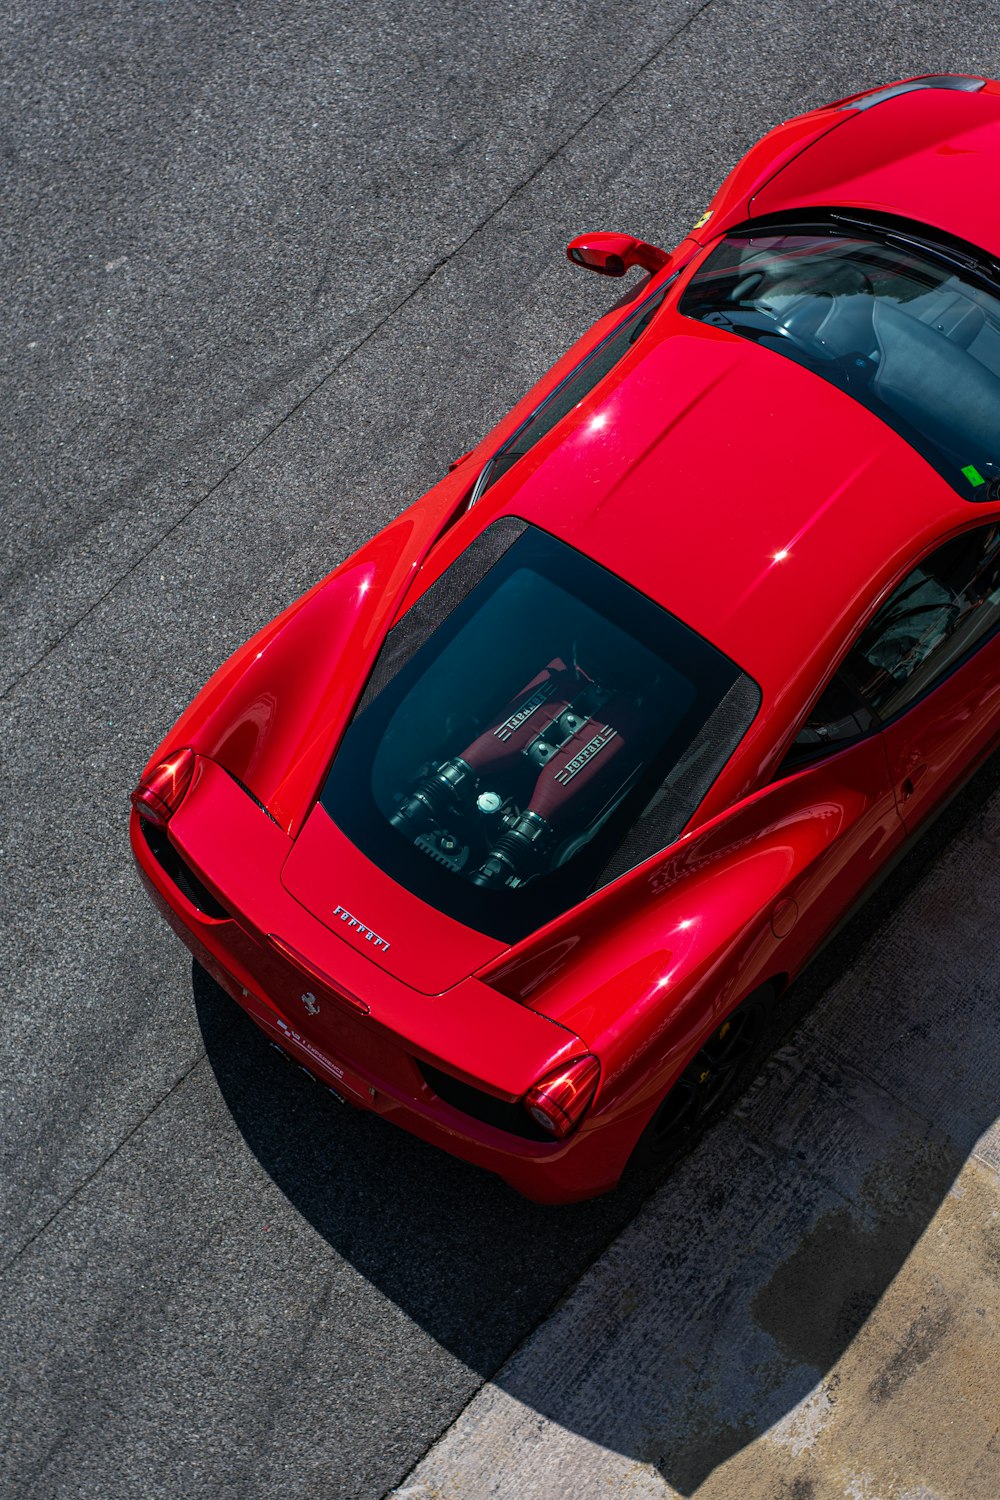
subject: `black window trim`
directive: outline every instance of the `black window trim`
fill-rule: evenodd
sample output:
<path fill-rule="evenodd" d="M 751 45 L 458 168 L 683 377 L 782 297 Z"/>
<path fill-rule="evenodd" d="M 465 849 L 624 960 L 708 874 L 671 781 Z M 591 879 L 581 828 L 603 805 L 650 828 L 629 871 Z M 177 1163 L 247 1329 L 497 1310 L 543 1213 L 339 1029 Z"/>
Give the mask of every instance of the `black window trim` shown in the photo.
<path fill-rule="evenodd" d="M 888 717 L 878 716 L 874 707 L 865 701 L 871 712 L 880 718 L 882 728 L 889 728 L 912 709 L 921 703 L 933 692 L 964 666 L 1000 632 L 1000 611 L 992 628 L 977 637 L 962 655 L 954 659 L 945 670 L 934 677 L 917 696 L 910 699 Z M 1000 524 L 1000 511 L 987 521 L 978 517 L 975 524 L 959 528 L 936 541 L 935 545 L 920 555 L 881 597 L 878 606 L 862 627 L 862 631 L 873 622 L 881 608 L 888 602 L 916 568 L 942 548 L 958 538 Z M 848 649 L 848 656 L 860 637 L 860 631 Z"/>
<path fill-rule="evenodd" d="M 536 522 L 527 522 L 503 513 L 489 524 L 394 624 L 383 639 L 380 656 L 391 637 L 429 597 L 451 570 L 458 568 L 476 545 L 501 528 L 514 529 L 484 568 L 469 575 L 460 599 L 452 603 L 433 627 L 438 630 L 481 582 L 525 531 L 534 531 L 607 575 L 609 579 L 680 628 L 734 670 L 734 681 L 701 727 L 701 733 L 717 711 L 732 700 L 735 690 L 742 685 L 753 695 L 753 707 L 721 765 L 716 767 L 689 809 L 688 815 L 667 840 L 637 857 L 630 854 L 627 863 L 620 863 L 633 831 L 668 784 L 666 778 L 649 786 L 649 795 L 625 829 L 618 843 L 608 848 L 605 862 L 594 872 L 591 884 L 561 910 L 563 914 L 587 902 L 606 886 L 652 860 L 661 858 L 682 836 L 748 734 L 760 711 L 764 697 L 757 681 L 727 653 L 666 606 L 574 545 Z M 385 673 L 380 672 L 377 657 L 363 695 L 357 700 L 350 721 L 325 772 L 317 801 L 355 844 L 370 858 L 326 797 L 337 761 L 344 751 L 344 743 L 356 719 L 377 699 L 386 685 L 405 667 L 430 636 L 420 623 L 417 640 L 411 645 L 404 644 L 402 658 L 391 660 Z M 521 941 L 554 917 L 550 914 L 508 941 Z M 484 933 L 490 929 L 461 915 L 458 920 Z M 631 787 L 629 796 L 644 784 L 642 779 Z M 656 764 L 655 760 L 646 767 L 647 776 Z M 676 762 L 679 769 L 683 764 L 683 757 Z"/>
<path fill-rule="evenodd" d="M 792 732 L 784 744 L 774 772 L 768 778 L 768 783 L 778 782 L 825 761 L 882 731 L 885 722 L 865 698 L 853 675 L 846 664 L 857 638 L 855 636 L 838 663 L 824 680 L 820 689 L 810 700 L 804 712 L 796 722 Z M 788 760 L 794 749 L 796 739 L 808 720 L 810 714 L 838 676 L 847 688 L 859 707 L 871 715 L 872 721 L 869 727 L 852 736 L 827 745 L 817 744 L 811 754 L 806 748 L 797 763 L 789 765 Z"/>
<path fill-rule="evenodd" d="M 479 472 L 465 508 L 470 509 L 478 502 L 488 485 L 489 475 L 497 461 L 518 439 L 539 415 L 596 356 L 653 302 L 663 297 L 685 267 L 678 267 L 669 277 L 646 296 L 635 306 L 577 363 L 524 419 L 487 460 Z"/>
<path fill-rule="evenodd" d="M 891 245 L 912 249 L 961 272 L 971 279 L 980 281 L 983 288 L 1000 296 L 1000 262 L 983 249 L 927 226 L 917 225 L 905 220 L 892 221 L 887 215 L 885 221 L 859 213 L 843 211 L 831 214 L 835 223 L 861 229 Z"/>
<path fill-rule="evenodd" d="M 775 783 L 812 767 L 894 725 L 966 664 L 1000 632 L 1000 613 L 992 629 L 977 638 L 969 648 L 926 686 L 920 694 L 908 701 L 887 718 L 883 718 L 867 699 L 847 664 L 850 656 L 864 632 L 873 622 L 879 612 L 918 567 L 939 550 L 958 538 L 1000 523 L 1000 510 L 990 520 L 978 516 L 974 523 L 958 527 L 941 537 L 909 563 L 882 592 L 874 606 L 855 630 L 832 670 L 824 679 L 819 691 L 810 699 L 803 713 L 795 721 L 793 730 L 784 743 L 774 771 L 768 776 L 766 784 Z M 786 762 L 797 736 L 813 710 L 838 674 L 873 719 L 872 727 L 854 737 L 817 750 L 816 756 L 804 756 L 799 764 L 786 768 Z"/>
<path fill-rule="evenodd" d="M 886 244 L 915 250 L 981 283 L 983 289 L 1000 297 L 1000 255 L 993 254 L 984 247 L 928 224 L 899 215 L 870 210 L 834 208 L 810 208 L 784 210 L 743 221 L 726 229 L 719 239 L 796 232 L 842 232 L 861 231 Z"/>

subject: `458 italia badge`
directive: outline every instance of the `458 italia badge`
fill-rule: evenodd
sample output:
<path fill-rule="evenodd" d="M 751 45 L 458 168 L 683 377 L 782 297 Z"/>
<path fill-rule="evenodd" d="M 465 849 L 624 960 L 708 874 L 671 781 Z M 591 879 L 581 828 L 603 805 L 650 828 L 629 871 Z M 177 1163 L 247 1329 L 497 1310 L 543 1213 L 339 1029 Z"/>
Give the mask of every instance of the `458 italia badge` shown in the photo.
<path fill-rule="evenodd" d="M 301 995 L 301 999 L 304 1006 L 309 1015 L 313 1016 L 319 1013 L 320 1007 L 315 995 L 311 992 L 306 992 Z"/>

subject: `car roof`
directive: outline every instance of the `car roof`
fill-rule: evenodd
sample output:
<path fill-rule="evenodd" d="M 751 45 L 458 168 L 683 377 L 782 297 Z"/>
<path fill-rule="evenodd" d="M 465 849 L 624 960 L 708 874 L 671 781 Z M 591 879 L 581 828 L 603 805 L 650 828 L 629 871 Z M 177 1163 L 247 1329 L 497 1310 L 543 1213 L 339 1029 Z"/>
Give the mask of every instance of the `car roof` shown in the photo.
<path fill-rule="evenodd" d="M 965 501 L 895 431 L 850 397 L 794 362 L 727 331 L 695 322 L 666 305 L 629 358 L 489 491 L 481 506 L 483 524 L 503 511 L 532 522 L 586 553 L 694 628 L 756 679 L 767 700 L 799 699 L 798 680 L 816 684 L 852 633 L 864 609 L 909 560 L 940 536 L 994 511 Z"/>
<path fill-rule="evenodd" d="M 1000 91 L 1000 85 L 989 83 L 978 93 L 930 87 L 889 97 L 852 115 L 781 169 L 753 198 L 750 208 L 751 218 L 807 207 L 836 207 L 893 214 L 923 223 L 1000 256 L 1000 198 L 989 189 L 1000 165 Z"/>
<path fill-rule="evenodd" d="M 997 519 L 1000 504 L 969 504 L 900 435 L 852 397 L 791 360 L 728 331 L 679 316 L 674 295 L 630 355 L 566 418 L 493 485 L 468 520 L 478 530 L 502 513 L 520 516 L 582 550 L 696 629 L 754 678 L 762 689 L 762 711 L 699 812 L 708 816 L 770 772 L 788 734 L 881 596 L 926 551 L 957 530 Z M 993 179 L 1000 141 L 1000 83 L 979 92 L 925 87 L 885 98 L 856 114 L 793 159 L 750 200 L 750 218 L 813 208 L 859 210 L 914 221 L 1000 256 L 1000 202 L 982 190 Z M 681 277 L 682 284 L 718 241 L 705 245 Z M 455 545 L 470 540 L 465 523 L 456 528 Z"/>

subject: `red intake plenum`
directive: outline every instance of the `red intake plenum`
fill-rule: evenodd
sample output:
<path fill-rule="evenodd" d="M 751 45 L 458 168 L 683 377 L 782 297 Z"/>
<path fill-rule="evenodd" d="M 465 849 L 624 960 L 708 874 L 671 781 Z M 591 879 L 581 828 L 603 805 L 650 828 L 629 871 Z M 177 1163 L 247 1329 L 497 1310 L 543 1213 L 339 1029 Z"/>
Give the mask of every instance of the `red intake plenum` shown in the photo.
<path fill-rule="evenodd" d="M 554 658 L 504 705 L 495 721 L 462 751 L 430 769 L 401 804 L 392 822 L 438 862 L 463 871 L 473 884 L 490 887 L 516 886 L 544 871 L 564 838 L 583 833 L 620 794 L 630 769 L 626 752 L 635 752 L 642 718 L 634 697 L 609 692 L 574 662 L 571 668 L 562 657 Z"/>
<path fill-rule="evenodd" d="M 460 753 L 460 759 L 467 763 L 480 777 L 514 766 L 527 746 L 570 706 L 574 693 L 578 695 L 581 689 L 581 681 L 561 658 L 556 658 L 505 705 L 502 720 L 482 734 Z"/>
<path fill-rule="evenodd" d="M 619 695 L 605 702 L 597 716 L 587 718 L 581 726 L 564 741 L 539 775 L 528 809 L 555 828 L 577 803 L 588 800 L 588 793 L 596 791 L 602 799 L 611 788 L 607 787 L 608 774 L 633 739 L 639 724 L 639 710 L 633 699 Z"/>

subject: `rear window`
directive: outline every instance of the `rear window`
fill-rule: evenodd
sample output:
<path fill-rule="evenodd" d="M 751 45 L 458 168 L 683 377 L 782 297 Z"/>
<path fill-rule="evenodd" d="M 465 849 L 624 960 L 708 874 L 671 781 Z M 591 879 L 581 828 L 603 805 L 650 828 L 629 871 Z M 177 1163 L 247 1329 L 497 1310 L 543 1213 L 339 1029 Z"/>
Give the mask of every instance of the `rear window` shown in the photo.
<path fill-rule="evenodd" d="M 466 925 L 513 942 L 677 837 L 757 711 L 759 691 L 739 668 L 693 631 L 595 563 L 538 529 L 506 521 L 488 529 L 479 540 L 489 567 L 474 546 L 408 613 L 388 638 L 363 701 L 342 742 L 322 793 L 323 806 L 363 853 L 417 895 Z"/>
<path fill-rule="evenodd" d="M 834 230 L 793 231 L 727 236 L 692 279 L 679 302 L 679 312 L 749 339 L 801 364 L 855 398 L 901 434 L 965 499 L 985 499 L 988 481 L 1000 475 L 1000 301 L 972 275 L 907 243 Z"/>

